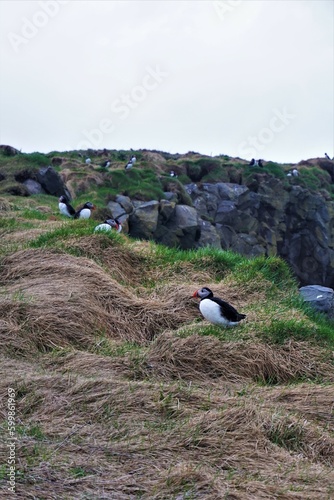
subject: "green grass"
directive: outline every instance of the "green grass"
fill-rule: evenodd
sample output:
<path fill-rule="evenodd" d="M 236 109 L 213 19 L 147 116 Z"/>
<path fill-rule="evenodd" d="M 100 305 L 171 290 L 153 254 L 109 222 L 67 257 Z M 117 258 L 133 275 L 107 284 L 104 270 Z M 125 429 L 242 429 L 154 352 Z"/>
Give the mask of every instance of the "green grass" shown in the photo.
<path fill-rule="evenodd" d="M 292 339 L 300 341 L 315 340 L 320 337 L 313 324 L 309 324 L 306 320 L 293 318 L 291 319 L 273 319 L 269 326 L 265 326 L 263 330 L 263 336 L 267 341 L 282 344 L 286 342 L 287 340 Z"/>
<path fill-rule="evenodd" d="M 93 353 L 104 356 L 113 357 L 124 357 L 128 355 L 132 356 L 136 356 L 142 353 L 143 349 L 142 347 L 135 343 L 126 341 L 121 344 L 116 345 L 109 339 L 105 336 L 101 336 L 96 339 L 94 347 L 91 350 Z"/>
<path fill-rule="evenodd" d="M 19 229 L 30 229 L 34 227 L 34 224 L 31 222 L 21 221 L 17 221 L 17 219 L 13 218 L 2 218 L 4 219 L 0 219 L 0 230 L 2 229 L 4 230 L 15 231 Z"/>
<path fill-rule="evenodd" d="M 64 223 L 61 227 L 44 233 L 28 243 L 28 247 L 35 248 L 51 247 L 53 246 L 57 247 L 68 238 L 84 236 L 91 235 L 96 225 L 96 221 L 92 220 L 67 220 L 69 221 L 64 221 Z"/>
<path fill-rule="evenodd" d="M 81 478 L 86 476 L 91 473 L 89 472 L 87 472 L 84 468 L 80 467 L 71 467 L 69 470 L 69 472 L 73 477 L 77 479 L 77 478 Z"/>
<path fill-rule="evenodd" d="M 263 256 L 259 256 L 252 258 L 243 258 L 242 256 L 240 263 L 233 269 L 235 279 L 241 283 L 248 281 L 256 280 L 259 274 L 274 285 L 278 287 L 283 287 L 288 290 L 296 287 L 297 285 L 296 281 L 292 276 L 289 266 L 281 258 L 274 256 L 269 257 Z"/>
<path fill-rule="evenodd" d="M 33 424 L 35 425 L 25 426 L 20 425 L 16 426 L 16 431 L 19 436 L 27 436 L 32 437 L 36 440 L 38 441 L 42 441 L 46 439 L 46 437 L 40 426 L 37 424 Z"/>
<path fill-rule="evenodd" d="M 298 184 L 304 187 L 313 191 L 317 191 L 322 188 L 326 188 L 329 192 L 334 194 L 334 187 L 329 173 L 321 168 L 315 167 L 311 167 L 305 168 L 303 167 L 299 169 Z"/>
<path fill-rule="evenodd" d="M 303 451 L 305 444 L 305 432 L 303 422 L 290 422 L 286 417 L 283 420 L 278 418 L 277 416 L 273 415 L 273 421 L 269 430 L 268 431 L 268 437 L 270 441 L 278 446 L 285 448 L 293 452 Z"/>
<path fill-rule="evenodd" d="M 265 173 L 277 178 L 284 182 L 284 184 L 287 184 L 286 175 L 284 168 L 279 164 L 273 162 L 269 162 L 263 167 L 252 167 L 248 165 L 243 169 L 243 178 L 246 183 L 250 182 L 254 175 L 260 173 Z"/>
<path fill-rule="evenodd" d="M 29 220 L 36 220 L 34 219 L 41 220 L 46 220 L 49 218 L 49 214 L 47 214 L 43 213 L 38 210 L 31 208 L 26 208 L 19 212 L 19 216 Z"/>
<path fill-rule="evenodd" d="M 164 195 L 161 183 L 157 175 L 153 170 L 148 168 L 142 169 L 137 169 L 135 167 L 129 171 L 121 170 L 115 170 L 110 175 L 110 179 L 108 183 L 110 186 L 110 195 L 123 194 L 132 198 L 145 201 L 155 199 L 159 200 L 164 198 Z"/>

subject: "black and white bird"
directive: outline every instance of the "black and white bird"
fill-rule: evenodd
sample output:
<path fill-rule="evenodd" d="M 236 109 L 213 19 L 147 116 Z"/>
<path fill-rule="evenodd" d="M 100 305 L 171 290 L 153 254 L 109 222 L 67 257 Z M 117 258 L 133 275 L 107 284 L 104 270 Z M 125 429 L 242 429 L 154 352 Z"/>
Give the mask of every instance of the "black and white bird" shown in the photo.
<path fill-rule="evenodd" d="M 258 162 L 258 166 L 262 168 L 264 167 L 262 160 L 263 159 L 259 159 Z"/>
<path fill-rule="evenodd" d="M 86 158 L 85 163 L 87 164 L 91 164 L 91 159 L 90 158 Z"/>
<path fill-rule="evenodd" d="M 111 162 L 108 160 L 104 161 L 101 165 L 101 167 L 106 168 L 108 168 L 110 166 Z"/>
<path fill-rule="evenodd" d="M 249 166 L 256 166 L 258 165 L 258 161 L 253 158 L 252 157 L 251 163 L 250 161 Z"/>
<path fill-rule="evenodd" d="M 86 202 L 81 209 L 80 209 L 75 212 L 74 219 L 86 219 L 90 218 L 92 210 L 96 209 L 95 208 L 95 206 L 90 202 Z"/>
<path fill-rule="evenodd" d="M 70 218 L 74 216 L 76 212 L 74 208 L 70 204 L 67 199 L 66 196 L 63 195 L 59 197 L 59 209 L 61 214 Z"/>
<path fill-rule="evenodd" d="M 121 222 L 117 219 L 116 218 L 114 219 L 107 219 L 102 223 L 95 227 L 94 232 L 103 231 L 111 231 L 112 229 L 116 230 L 119 234 L 122 230 L 122 226 Z"/>
<path fill-rule="evenodd" d="M 195 291 L 192 297 L 200 298 L 199 309 L 204 318 L 216 325 L 229 327 L 238 325 L 240 321 L 247 316 L 238 312 L 233 306 L 219 298 L 213 296 L 213 292 L 209 288 L 205 287 Z"/>
<path fill-rule="evenodd" d="M 133 155 L 131 158 L 131 160 L 130 160 L 133 165 L 134 165 L 134 164 L 136 161 L 136 156 Z"/>
<path fill-rule="evenodd" d="M 132 160 L 130 160 L 125 167 L 125 170 L 129 170 L 133 167 L 133 163 L 130 161 Z"/>

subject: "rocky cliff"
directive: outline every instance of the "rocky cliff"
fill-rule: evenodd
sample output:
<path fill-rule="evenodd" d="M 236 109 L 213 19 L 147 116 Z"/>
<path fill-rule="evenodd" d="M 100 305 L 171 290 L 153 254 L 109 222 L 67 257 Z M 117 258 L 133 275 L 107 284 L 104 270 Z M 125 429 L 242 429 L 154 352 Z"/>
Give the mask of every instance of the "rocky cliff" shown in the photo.
<path fill-rule="evenodd" d="M 333 287 L 334 281 L 334 201 L 325 201 L 322 196 L 296 185 L 287 188 L 277 179 L 270 177 L 259 183 L 257 192 L 250 190 L 247 186 L 231 183 L 217 183 L 189 184 L 185 186 L 194 206 L 177 204 L 176 199 L 131 203 L 130 199 L 121 196 L 109 204 L 110 210 L 116 217 L 127 210 L 128 214 L 122 216 L 130 235 L 155 241 L 170 246 L 178 246 L 185 249 L 204 247 L 208 245 L 237 252 L 247 256 L 266 255 L 279 255 L 288 262 L 301 284 L 315 283 Z"/>
<path fill-rule="evenodd" d="M 110 189 L 110 194 L 105 200 L 98 217 L 109 214 L 115 217 L 121 217 L 124 229 L 131 236 L 185 249 L 200 248 L 208 245 L 237 252 L 247 256 L 268 255 L 278 255 L 288 262 L 301 285 L 315 284 L 334 287 L 334 162 L 326 159 L 315 159 L 301 162 L 296 165 L 282 165 L 266 162 L 263 168 L 250 168 L 247 161 L 223 156 L 215 158 L 201 156 L 196 153 L 176 155 L 145 151 L 136 152 L 138 160 L 135 169 L 124 177 L 124 161 L 130 152 L 105 151 L 91 152 L 92 164 L 84 166 L 84 157 L 80 152 L 76 155 L 72 152 L 69 157 L 51 154 L 47 158 L 52 166 L 35 169 L 28 168 L 29 158 L 25 157 L 24 169 L 12 178 L 23 185 L 25 196 L 29 190 L 29 183 L 34 183 L 35 194 L 37 183 L 41 184 L 42 191 L 55 195 L 65 193 L 74 198 L 83 193 L 87 196 L 96 191 L 96 186 Z M 9 163 L 1 182 L 11 194 L 21 191 L 13 183 L 9 185 Z M 106 157 L 110 163 L 109 169 L 101 168 Z M 54 180 L 57 189 L 53 189 L 46 181 Z M 137 190 L 131 191 L 131 183 L 141 185 Z M 290 176 L 291 168 L 296 168 L 297 176 Z M 145 177 L 145 172 L 156 177 Z M 143 191 L 143 185 L 148 185 L 147 191 Z M 171 170 L 175 178 L 171 178 Z"/>

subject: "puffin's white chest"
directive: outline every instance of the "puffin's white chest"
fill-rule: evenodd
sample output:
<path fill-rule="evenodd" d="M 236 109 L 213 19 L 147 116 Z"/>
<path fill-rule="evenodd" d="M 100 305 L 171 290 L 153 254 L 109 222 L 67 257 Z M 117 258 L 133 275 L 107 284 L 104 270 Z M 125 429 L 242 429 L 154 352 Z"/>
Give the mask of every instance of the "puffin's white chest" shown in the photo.
<path fill-rule="evenodd" d="M 90 218 L 91 212 L 91 210 L 87 208 L 85 208 L 81 210 L 79 215 L 79 219 L 86 219 Z"/>
<path fill-rule="evenodd" d="M 199 307 L 200 311 L 204 317 L 206 319 L 212 323 L 221 326 L 233 326 L 239 324 L 236 322 L 231 322 L 221 315 L 221 310 L 220 305 L 210 299 L 204 299 L 200 301 Z"/>
<path fill-rule="evenodd" d="M 59 205 L 59 209 L 62 215 L 69 217 L 71 217 L 71 215 L 70 215 L 67 207 L 65 203 L 60 202 Z"/>
<path fill-rule="evenodd" d="M 106 223 L 102 223 L 95 227 L 94 231 L 96 232 L 97 231 L 111 231 L 111 229 L 112 229 L 110 225 Z"/>

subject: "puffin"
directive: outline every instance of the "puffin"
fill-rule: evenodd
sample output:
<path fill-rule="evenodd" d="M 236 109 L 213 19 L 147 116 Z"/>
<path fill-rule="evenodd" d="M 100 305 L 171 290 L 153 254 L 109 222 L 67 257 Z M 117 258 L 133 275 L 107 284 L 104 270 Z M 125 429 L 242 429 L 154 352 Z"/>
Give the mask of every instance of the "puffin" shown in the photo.
<path fill-rule="evenodd" d="M 106 168 L 108 168 L 110 166 L 111 162 L 108 160 L 104 161 L 101 165 L 101 167 Z"/>
<path fill-rule="evenodd" d="M 132 165 L 136 162 L 136 156 L 133 155 L 131 158 L 130 163 L 131 161 Z"/>
<path fill-rule="evenodd" d="M 125 167 L 125 170 L 130 170 L 133 166 L 133 164 L 131 160 L 130 160 Z"/>
<path fill-rule="evenodd" d="M 240 321 L 247 316 L 238 312 L 233 306 L 219 298 L 214 297 L 213 293 L 208 287 L 204 287 L 195 291 L 192 297 L 200 298 L 199 309 L 204 318 L 215 325 L 229 327 L 238 325 Z"/>
<path fill-rule="evenodd" d="M 63 195 L 59 197 L 59 209 L 61 214 L 70 218 L 74 216 L 76 212 L 74 208 L 69 203 L 66 197 L 66 196 Z"/>
<path fill-rule="evenodd" d="M 74 219 L 86 219 L 90 218 L 91 214 L 91 211 L 95 209 L 95 206 L 90 202 L 86 202 L 83 207 L 75 212 Z"/>
<path fill-rule="evenodd" d="M 119 234 L 122 230 L 122 226 L 120 222 L 117 218 L 113 219 L 107 219 L 102 223 L 95 227 L 94 232 L 101 231 L 109 231 L 113 229 L 115 229 Z"/>

